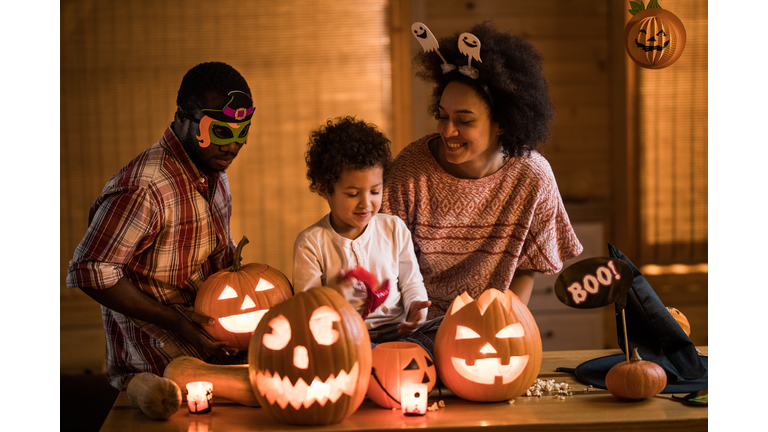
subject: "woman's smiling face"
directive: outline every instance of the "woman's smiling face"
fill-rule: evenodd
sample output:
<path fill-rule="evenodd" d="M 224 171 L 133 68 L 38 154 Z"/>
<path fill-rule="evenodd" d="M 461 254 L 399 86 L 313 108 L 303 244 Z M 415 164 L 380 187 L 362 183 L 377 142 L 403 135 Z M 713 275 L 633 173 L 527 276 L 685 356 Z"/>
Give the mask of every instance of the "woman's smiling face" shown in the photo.
<path fill-rule="evenodd" d="M 495 165 L 501 155 L 498 139 L 500 131 L 498 123 L 492 121 L 490 108 L 483 98 L 470 86 L 459 81 L 453 81 L 447 85 L 440 100 L 438 116 L 438 131 L 442 138 L 445 162 L 456 165 L 465 165 L 467 169 Z"/>

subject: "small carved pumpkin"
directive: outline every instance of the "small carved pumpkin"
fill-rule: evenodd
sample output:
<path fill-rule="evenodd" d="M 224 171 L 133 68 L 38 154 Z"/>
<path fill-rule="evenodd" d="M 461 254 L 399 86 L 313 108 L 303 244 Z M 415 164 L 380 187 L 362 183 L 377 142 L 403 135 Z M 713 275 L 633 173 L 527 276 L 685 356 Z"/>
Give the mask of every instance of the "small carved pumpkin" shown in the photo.
<path fill-rule="evenodd" d="M 686 316 L 681 312 L 675 308 L 671 307 L 667 307 L 667 309 L 675 320 L 680 326 L 687 336 L 690 336 L 690 325 L 688 320 Z"/>
<path fill-rule="evenodd" d="M 503 293 L 495 289 L 486 289 L 475 302 L 465 291 L 453 301 L 438 330 L 435 341 L 435 357 L 438 374 L 445 385 L 455 394 L 464 399 L 481 402 L 509 400 L 522 394 L 532 385 L 538 374 L 542 359 L 542 346 L 539 330 L 530 311 L 510 289 Z"/>
<path fill-rule="evenodd" d="M 197 293 L 194 307 L 196 312 L 213 318 L 217 321 L 212 325 L 202 326 L 214 339 L 229 342 L 229 346 L 244 350 L 248 349 L 252 332 L 269 308 L 289 298 L 292 294 L 291 284 L 282 272 L 264 264 L 252 263 L 240 266 L 240 256 L 243 248 L 249 241 L 244 236 L 236 248 L 233 266 L 215 273 L 204 282 Z"/>
<path fill-rule="evenodd" d="M 626 24 L 624 37 L 626 50 L 631 59 L 639 66 L 650 69 L 660 69 L 672 65 L 681 55 L 685 47 L 687 38 L 685 29 L 679 18 L 670 12 L 659 7 L 652 7 L 636 13 Z"/>
<path fill-rule="evenodd" d="M 249 350 L 249 377 L 256 397 L 262 407 L 282 423 L 308 425 L 322 425 L 340 422 L 356 411 L 365 397 L 371 370 L 371 346 L 367 329 L 360 315 L 336 290 L 326 287 L 316 287 L 300 293 L 270 309 L 265 315 L 252 335 Z"/>
<path fill-rule="evenodd" d="M 400 408 L 400 394 L 401 386 L 408 384 L 426 384 L 428 393 L 432 390 L 435 384 L 437 376 L 433 361 L 427 351 L 419 345 L 411 342 L 387 342 L 376 345 L 372 351 L 372 374 L 368 387 L 367 396 L 378 405 L 384 408 Z"/>

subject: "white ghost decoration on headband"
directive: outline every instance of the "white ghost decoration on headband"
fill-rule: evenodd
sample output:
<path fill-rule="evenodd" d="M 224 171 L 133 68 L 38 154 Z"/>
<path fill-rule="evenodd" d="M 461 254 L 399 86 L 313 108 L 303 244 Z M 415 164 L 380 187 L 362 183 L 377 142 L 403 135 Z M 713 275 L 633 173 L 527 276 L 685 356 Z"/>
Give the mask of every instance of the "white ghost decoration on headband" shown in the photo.
<path fill-rule="evenodd" d="M 471 66 L 472 59 L 482 62 L 480 58 L 480 49 L 481 45 L 479 40 L 474 34 L 464 32 L 459 37 L 458 46 L 461 53 L 468 56 L 468 64 L 459 68 L 461 73 L 474 79 L 479 78 L 479 71 L 475 68 Z"/>
<path fill-rule="evenodd" d="M 437 40 L 427 26 L 420 22 L 413 22 L 411 29 L 415 38 L 420 44 L 425 52 L 435 51 L 439 55 L 443 62 L 441 66 L 444 74 L 447 73 L 456 68 L 456 66 L 448 63 L 439 51 L 439 45 Z"/>

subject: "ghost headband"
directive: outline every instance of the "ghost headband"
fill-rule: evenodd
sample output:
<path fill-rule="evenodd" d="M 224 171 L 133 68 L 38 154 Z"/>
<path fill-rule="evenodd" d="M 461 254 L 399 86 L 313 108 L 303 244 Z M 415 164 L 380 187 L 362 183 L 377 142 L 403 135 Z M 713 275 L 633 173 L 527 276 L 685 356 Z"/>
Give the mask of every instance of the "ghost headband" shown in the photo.
<path fill-rule="evenodd" d="M 470 33 L 466 32 L 459 35 L 458 46 L 460 52 L 468 57 L 468 64 L 458 67 L 458 71 L 469 78 L 476 80 L 479 85 L 486 94 L 489 105 L 493 108 L 494 102 L 493 96 L 487 86 L 482 80 L 478 80 L 479 76 L 479 71 L 475 68 L 471 66 L 472 59 L 482 62 L 480 55 L 480 50 L 481 44 L 478 38 Z M 420 22 L 414 22 L 411 28 L 414 36 L 420 44 L 426 53 L 435 51 L 443 61 L 441 65 L 442 73 L 445 74 L 457 69 L 455 65 L 448 63 L 439 50 L 439 45 L 435 37 L 426 25 Z"/>
<path fill-rule="evenodd" d="M 198 120 L 179 110 L 180 115 L 193 121 L 199 123 L 200 135 L 196 136 L 201 147 L 208 147 L 211 143 L 222 146 L 235 142 L 243 145 L 246 141 L 254 109 L 251 98 L 244 92 L 235 90 L 228 93 L 230 99 L 223 109 L 219 110 L 213 109 L 202 109 L 203 117 Z M 240 106 L 241 108 L 235 108 L 231 106 Z"/>
<path fill-rule="evenodd" d="M 472 59 L 482 62 L 480 58 L 480 49 L 481 45 L 479 40 L 474 34 L 464 32 L 459 36 L 458 47 L 460 52 L 468 57 L 468 64 L 458 68 L 459 72 L 473 79 L 479 78 L 479 71 L 475 68 L 471 66 Z M 457 68 L 456 66 L 448 63 L 439 50 L 439 46 L 437 40 L 427 26 L 420 22 L 414 22 L 411 28 L 414 36 L 420 44 L 425 52 L 435 51 L 439 55 L 443 62 L 441 66 L 444 75 Z"/>

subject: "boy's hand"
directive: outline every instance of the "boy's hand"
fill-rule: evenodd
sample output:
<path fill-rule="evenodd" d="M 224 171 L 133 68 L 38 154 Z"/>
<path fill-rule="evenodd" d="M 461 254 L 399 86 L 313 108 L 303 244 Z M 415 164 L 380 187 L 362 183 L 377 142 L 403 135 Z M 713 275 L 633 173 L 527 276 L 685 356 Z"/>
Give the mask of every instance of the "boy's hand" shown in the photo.
<path fill-rule="evenodd" d="M 354 292 L 354 279 L 342 279 L 340 276 L 340 282 L 335 288 L 345 299 L 349 299 L 353 298 Z M 342 273 L 343 276 L 343 270 Z"/>
<path fill-rule="evenodd" d="M 375 276 L 361 266 L 358 266 L 346 273 L 342 270 L 339 280 L 340 283 L 348 280 L 353 277 L 364 285 L 366 289 L 366 302 L 361 316 L 365 320 L 370 313 L 375 310 L 385 302 L 389 294 L 389 279 L 384 280 L 380 285 Z"/>
<path fill-rule="evenodd" d="M 427 314 L 427 308 L 431 305 L 431 301 L 418 301 L 413 303 L 412 303 L 406 318 L 406 320 L 398 324 L 398 333 L 402 335 L 409 335 L 426 322 Z"/>

